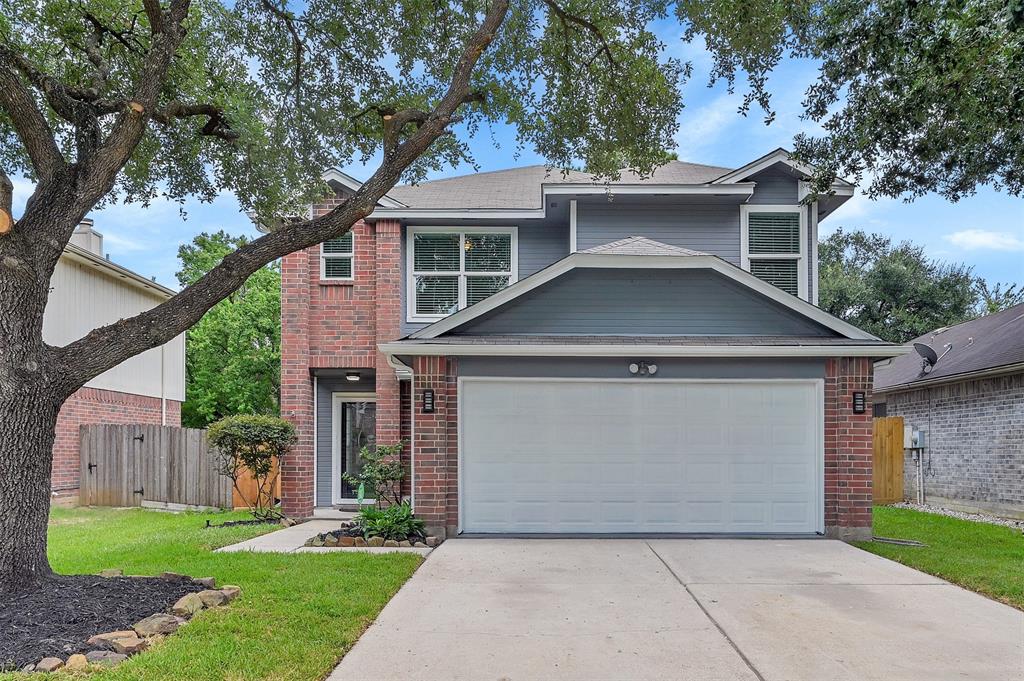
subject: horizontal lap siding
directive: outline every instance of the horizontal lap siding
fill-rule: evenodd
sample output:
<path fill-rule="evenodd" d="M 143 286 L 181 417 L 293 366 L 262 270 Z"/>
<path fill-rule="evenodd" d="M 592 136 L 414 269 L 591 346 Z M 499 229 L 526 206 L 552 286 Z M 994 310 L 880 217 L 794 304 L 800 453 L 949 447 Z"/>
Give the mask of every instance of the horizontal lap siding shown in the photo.
<path fill-rule="evenodd" d="M 481 319 L 464 325 L 457 333 L 475 335 L 536 334 L 597 335 L 835 335 L 820 326 L 732 282 L 719 274 L 705 270 L 643 269 L 598 270 L 582 268 L 568 273 L 504 306 Z"/>
<path fill-rule="evenodd" d="M 577 213 L 577 244 L 580 251 L 632 236 L 640 236 L 671 245 L 714 254 L 733 264 L 740 265 L 739 209 L 737 205 L 693 204 L 668 207 L 650 207 L 633 205 L 580 204 Z"/>

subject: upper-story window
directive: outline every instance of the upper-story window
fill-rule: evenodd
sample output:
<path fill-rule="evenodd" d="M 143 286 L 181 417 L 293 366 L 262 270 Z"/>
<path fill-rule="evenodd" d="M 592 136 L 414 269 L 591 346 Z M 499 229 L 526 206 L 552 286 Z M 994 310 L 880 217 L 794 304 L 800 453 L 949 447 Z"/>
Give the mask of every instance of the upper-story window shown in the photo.
<path fill-rule="evenodd" d="M 321 244 L 321 280 L 354 280 L 354 234 L 350 231 L 341 237 L 327 240 Z"/>
<path fill-rule="evenodd" d="M 741 251 L 742 267 L 758 278 L 792 295 L 807 299 L 808 274 L 806 209 L 801 206 L 751 206 L 741 206 Z"/>
<path fill-rule="evenodd" d="M 517 278 L 517 234 L 515 228 L 475 228 L 462 230 L 432 227 L 410 227 L 407 253 L 408 289 L 408 318 L 415 321 L 434 321 L 482 300 L 515 282 Z"/>

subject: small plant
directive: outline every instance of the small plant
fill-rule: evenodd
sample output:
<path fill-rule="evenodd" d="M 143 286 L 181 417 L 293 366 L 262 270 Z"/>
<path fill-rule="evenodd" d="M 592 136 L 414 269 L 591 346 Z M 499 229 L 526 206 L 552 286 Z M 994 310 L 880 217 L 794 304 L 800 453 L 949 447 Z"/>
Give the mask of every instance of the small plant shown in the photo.
<path fill-rule="evenodd" d="M 279 474 L 281 461 L 297 440 L 295 428 L 290 422 L 277 417 L 262 415 L 237 415 L 224 418 L 210 425 L 207 433 L 209 441 L 218 454 L 220 473 L 232 479 L 233 487 L 255 518 L 262 520 L 274 520 L 284 517 L 276 507 L 274 495 L 275 484 Z M 239 478 L 248 472 L 256 483 L 257 491 L 254 499 L 247 499 L 239 486 Z"/>
<path fill-rule="evenodd" d="M 372 507 L 362 508 L 353 522 L 362 530 L 364 538 L 381 537 L 386 540 L 402 541 L 407 540 L 418 540 L 425 537 L 425 526 L 424 521 L 414 516 L 412 509 L 408 502 L 403 502 L 383 509 Z"/>
<path fill-rule="evenodd" d="M 401 484 L 406 476 L 406 470 L 401 460 L 401 454 L 406 442 L 400 441 L 391 445 L 378 444 L 373 447 L 364 446 L 359 453 L 363 464 L 360 471 L 357 475 L 343 474 L 343 479 L 349 484 L 358 489 L 358 496 L 361 504 L 364 496 L 374 497 L 378 509 L 388 506 L 398 505 L 402 503 Z"/>

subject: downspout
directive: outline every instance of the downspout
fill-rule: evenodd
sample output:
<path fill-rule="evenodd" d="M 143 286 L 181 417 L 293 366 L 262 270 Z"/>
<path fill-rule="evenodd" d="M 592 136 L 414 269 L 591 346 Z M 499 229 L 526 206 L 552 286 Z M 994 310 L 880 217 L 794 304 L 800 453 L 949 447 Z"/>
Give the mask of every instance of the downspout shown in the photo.
<path fill-rule="evenodd" d="M 386 357 L 388 365 L 393 368 L 399 381 L 407 380 L 411 382 L 410 391 L 410 504 L 415 512 L 415 477 L 416 473 L 415 462 L 416 457 L 415 418 L 416 409 L 415 400 L 415 375 L 413 369 L 393 355 L 387 353 Z"/>

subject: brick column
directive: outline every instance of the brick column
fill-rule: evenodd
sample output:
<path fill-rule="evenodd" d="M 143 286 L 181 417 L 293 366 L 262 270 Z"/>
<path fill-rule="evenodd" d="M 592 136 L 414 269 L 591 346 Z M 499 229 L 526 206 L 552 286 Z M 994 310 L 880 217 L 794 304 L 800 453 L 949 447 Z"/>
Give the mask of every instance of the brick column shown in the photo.
<path fill-rule="evenodd" d="M 378 220 L 375 225 L 375 286 L 376 344 L 389 342 L 400 338 L 401 235 L 400 223 L 396 220 Z M 376 438 L 379 443 L 390 444 L 398 441 L 401 437 L 400 418 L 400 397 L 399 384 L 394 369 L 388 364 L 385 354 L 376 349 Z"/>
<path fill-rule="evenodd" d="M 455 360 L 444 357 L 417 357 L 414 364 L 412 408 L 415 413 L 414 443 L 415 453 L 413 476 L 416 515 L 425 521 L 431 533 L 441 536 L 453 534 L 457 526 L 457 396 Z M 435 413 L 423 413 L 423 396 L 426 389 L 434 390 Z"/>
<path fill-rule="evenodd" d="M 281 415 L 295 425 L 300 439 L 281 465 L 282 504 L 284 513 L 290 517 L 303 518 L 311 516 L 314 504 L 313 391 L 312 381 L 309 372 L 309 335 L 310 313 L 310 256 L 305 250 L 286 255 L 282 260 L 281 312 L 282 326 L 281 349 Z"/>
<path fill-rule="evenodd" d="M 873 383 L 873 364 L 870 358 L 831 358 L 826 361 L 825 396 L 825 521 L 827 535 L 842 539 L 870 539 L 872 531 L 872 500 L 873 431 L 871 398 Z M 867 400 L 865 414 L 854 414 L 852 407 L 852 395 L 853 391 L 865 391 Z"/>

